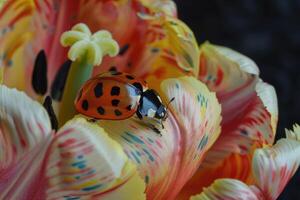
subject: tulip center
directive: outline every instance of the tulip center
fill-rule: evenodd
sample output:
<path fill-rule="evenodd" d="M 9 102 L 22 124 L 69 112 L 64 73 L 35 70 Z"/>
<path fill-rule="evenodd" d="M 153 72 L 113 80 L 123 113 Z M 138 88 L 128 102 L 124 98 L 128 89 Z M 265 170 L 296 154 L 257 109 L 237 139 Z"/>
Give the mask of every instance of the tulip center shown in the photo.
<path fill-rule="evenodd" d="M 69 46 L 68 58 L 73 61 L 70 68 L 63 93 L 61 105 L 59 111 L 58 120 L 59 118 L 59 126 L 63 125 L 67 121 L 73 117 L 76 113 L 74 102 L 78 92 L 81 88 L 84 83 L 91 78 L 94 66 L 101 64 L 102 58 L 106 55 L 115 56 L 118 54 L 119 48 L 118 44 L 112 37 L 110 32 L 103 30 L 97 32 L 92 35 L 87 25 L 81 23 L 74 26 L 71 30 L 66 32 L 62 34 L 61 39 L 61 44 L 64 46 Z"/>

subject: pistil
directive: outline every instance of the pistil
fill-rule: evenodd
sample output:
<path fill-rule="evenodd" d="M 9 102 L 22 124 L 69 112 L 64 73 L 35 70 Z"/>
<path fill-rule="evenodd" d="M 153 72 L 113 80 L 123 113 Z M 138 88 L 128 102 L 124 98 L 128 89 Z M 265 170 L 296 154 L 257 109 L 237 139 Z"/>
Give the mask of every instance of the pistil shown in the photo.
<path fill-rule="evenodd" d="M 101 64 L 102 58 L 106 55 L 113 56 L 118 55 L 119 47 L 116 41 L 112 39 L 111 35 L 108 31 L 102 30 L 97 32 L 92 35 L 89 29 L 86 25 L 81 23 L 74 26 L 71 30 L 66 32 L 62 34 L 61 39 L 61 44 L 64 46 L 69 46 L 71 47 L 68 53 L 68 58 L 73 61 L 67 79 L 62 98 L 62 102 L 60 107 L 59 118 L 59 126 L 63 125 L 66 121 L 72 118 L 76 113 L 74 105 L 74 101 L 76 97 L 78 92 L 82 86 L 92 75 L 93 67 Z"/>

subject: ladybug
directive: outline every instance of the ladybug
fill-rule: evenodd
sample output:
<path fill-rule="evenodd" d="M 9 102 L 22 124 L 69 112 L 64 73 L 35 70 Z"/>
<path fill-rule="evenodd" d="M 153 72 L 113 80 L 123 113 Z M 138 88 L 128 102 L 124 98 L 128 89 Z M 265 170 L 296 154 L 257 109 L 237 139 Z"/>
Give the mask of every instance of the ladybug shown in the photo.
<path fill-rule="evenodd" d="M 145 117 L 158 119 L 163 127 L 162 121 L 165 121 L 167 117 L 167 108 L 163 103 L 158 93 L 152 89 L 148 89 L 148 85 L 145 81 L 136 78 L 130 74 L 116 71 L 110 71 L 98 75 L 86 82 L 82 87 L 75 100 L 75 107 L 78 112 L 84 115 L 92 118 L 92 120 L 121 120 L 126 119 L 136 114 L 141 121 Z M 160 131 L 153 125 L 149 126 L 156 132 L 160 134 Z"/>

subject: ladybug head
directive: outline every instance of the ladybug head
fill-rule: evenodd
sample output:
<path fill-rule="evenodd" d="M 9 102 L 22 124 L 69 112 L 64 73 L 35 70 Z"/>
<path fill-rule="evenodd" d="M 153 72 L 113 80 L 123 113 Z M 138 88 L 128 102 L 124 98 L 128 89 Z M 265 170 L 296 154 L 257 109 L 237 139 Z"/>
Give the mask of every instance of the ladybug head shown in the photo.
<path fill-rule="evenodd" d="M 168 106 L 167 107 L 163 104 L 161 99 L 159 95 L 156 91 L 152 89 L 149 89 L 142 93 L 139 107 L 138 111 L 142 116 L 146 116 L 151 118 L 155 118 L 160 120 L 165 121 L 168 115 L 167 114 Z M 172 98 L 168 105 L 174 100 L 174 98 Z"/>
<path fill-rule="evenodd" d="M 161 120 L 165 121 L 167 117 L 167 110 L 166 106 L 165 106 L 162 104 L 161 104 L 158 109 L 157 109 L 154 117 L 158 119 L 163 119 Z"/>

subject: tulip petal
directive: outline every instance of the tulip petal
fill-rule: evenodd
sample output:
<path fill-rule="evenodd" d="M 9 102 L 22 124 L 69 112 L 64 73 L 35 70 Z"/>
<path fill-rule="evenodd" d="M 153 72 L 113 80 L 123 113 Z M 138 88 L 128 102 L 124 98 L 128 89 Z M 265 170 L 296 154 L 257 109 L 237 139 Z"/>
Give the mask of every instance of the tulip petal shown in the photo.
<path fill-rule="evenodd" d="M 258 70 L 256 64 L 248 58 L 230 49 L 205 43 L 201 48 L 199 79 L 205 82 L 211 90 L 215 91 L 222 107 L 222 131 L 220 136 L 216 142 L 208 152 L 202 165 L 194 176 L 182 191 L 181 195 L 187 198 L 189 195 L 199 193 L 201 188 L 209 186 L 215 179 L 222 178 L 233 178 L 238 179 L 247 183 L 255 182 L 251 176 L 251 162 L 254 150 L 266 144 L 272 144 L 274 140 L 278 115 L 276 94 L 273 87 L 261 81 L 258 77 Z"/>
<path fill-rule="evenodd" d="M 215 94 L 209 92 L 205 85 L 193 78 L 189 77 L 182 77 L 184 78 L 166 80 L 162 85 L 163 96 L 166 102 L 175 96 L 175 100 L 171 103 L 170 108 L 169 116 L 164 123 L 165 129 L 162 129 L 160 124 L 150 119 L 144 118 L 142 121 L 135 117 L 122 121 L 99 121 L 100 126 L 104 128 L 114 140 L 118 141 L 123 147 L 126 154 L 138 167 L 140 174 L 144 179 L 147 184 L 147 198 L 152 199 L 159 199 L 174 198 L 178 193 L 200 164 L 203 155 L 211 141 L 216 139 L 220 131 L 220 106 L 216 99 Z M 153 124 L 157 128 L 161 131 L 162 137 L 150 128 L 149 123 Z"/>
<path fill-rule="evenodd" d="M 145 78 L 152 88 L 159 90 L 161 81 L 168 78 L 178 77 L 184 75 L 192 75 L 197 76 L 199 69 L 198 62 L 199 49 L 195 38 L 191 30 L 181 21 L 169 15 L 159 16 L 160 11 L 153 8 L 151 3 L 145 1 L 139 2 L 137 1 L 129 7 L 122 4 L 113 3 L 101 4 L 97 4 L 99 10 L 109 9 L 113 10 L 114 15 L 109 14 L 104 12 L 102 18 L 94 19 L 94 23 L 90 25 L 95 29 L 99 27 L 110 30 L 118 42 L 121 48 L 118 56 L 111 58 L 105 58 L 100 68 L 95 68 L 94 74 L 108 70 L 113 66 L 119 71 L 129 72 L 139 77 Z M 86 9 L 92 5 L 84 5 L 85 12 L 81 15 L 90 19 L 93 17 L 87 12 L 92 8 Z M 111 26 L 111 21 L 115 22 L 115 26 Z M 122 19 L 117 17 L 122 12 Z"/>
<path fill-rule="evenodd" d="M 49 144 L 53 136 L 48 115 L 46 111 L 39 103 L 32 100 L 25 94 L 14 89 L 10 89 L 3 85 L 0 85 L 0 178 L 0 199 L 25 199 L 27 196 L 30 200 L 31 195 L 37 188 L 38 182 L 40 177 L 42 162 Z"/>
<path fill-rule="evenodd" d="M 276 133 L 278 117 L 278 105 L 276 93 L 274 87 L 260 80 L 257 84 L 256 86 L 256 90 L 257 94 L 260 98 L 267 110 L 269 112 L 271 116 L 271 124 L 273 131 L 273 133 Z"/>
<path fill-rule="evenodd" d="M 73 198 L 81 198 L 114 199 L 145 199 L 144 191 L 145 187 L 144 183 L 137 173 L 135 165 L 130 162 L 119 144 L 110 138 L 104 130 L 95 124 L 92 124 L 81 118 L 76 118 L 67 123 L 62 129 L 60 129 L 51 145 L 45 171 L 46 175 L 46 195 L 47 199 L 56 199 L 64 197 Z"/>
<path fill-rule="evenodd" d="M 192 199 L 239 199 L 257 199 L 275 200 L 283 190 L 287 183 L 295 173 L 300 164 L 300 129 L 298 125 L 295 125 L 293 131 L 286 130 L 287 138 L 281 139 L 273 146 L 262 148 L 255 150 L 252 162 L 252 173 L 255 180 L 253 185 L 245 184 L 239 180 L 231 179 L 218 179 L 209 187 L 203 189 L 202 193 L 191 198 Z"/>
<path fill-rule="evenodd" d="M 175 2 L 171 0 L 141 0 L 142 3 L 147 7 L 149 7 L 152 12 L 161 14 L 162 13 L 166 15 L 173 16 L 173 17 L 177 17 L 177 10 Z"/>
<path fill-rule="evenodd" d="M 215 93 L 210 92 L 204 84 L 192 77 L 181 77 L 174 79 L 168 79 L 162 83 L 162 90 L 168 99 L 175 97 L 175 101 L 170 104 L 170 110 L 174 115 L 180 128 L 181 138 L 181 166 L 177 175 L 176 176 L 176 182 L 171 190 L 181 189 L 184 185 L 179 185 L 180 181 L 187 182 L 196 171 L 201 163 L 206 152 L 216 140 L 219 136 L 220 132 L 221 110 L 220 105 L 216 98 Z"/>
<path fill-rule="evenodd" d="M 251 189 L 249 186 L 238 180 L 232 179 L 217 179 L 210 187 L 203 189 L 202 193 L 198 195 L 191 197 L 190 200 L 221 200 L 225 199 L 236 200 L 258 200 L 260 199 L 255 190 L 256 188 Z"/>
<path fill-rule="evenodd" d="M 169 17 L 156 17 L 148 19 L 144 19 L 149 25 L 149 29 L 147 36 L 149 43 L 145 48 L 138 66 L 143 66 L 143 72 L 137 67 L 133 72 L 146 78 L 150 86 L 151 87 L 159 90 L 160 84 L 164 79 L 177 77 L 187 75 L 197 76 L 199 69 L 199 50 L 194 36 L 192 32 L 184 23 L 177 19 Z M 161 33 L 161 38 L 158 37 Z"/>
<path fill-rule="evenodd" d="M 26 2 L 24 6 L 19 6 L 30 11 L 24 21 L 23 25 L 20 23 L 14 23 L 14 31 L 9 31 L 8 36 L 13 34 L 10 39 L 6 36 L 2 39 L 10 43 L 4 44 L 0 42 L 0 47 L 5 46 L 5 49 L 10 49 L 8 56 L 14 58 L 9 60 L 5 60 L 6 63 L 11 63 L 13 67 L 5 69 L 6 77 L 5 83 L 11 86 L 17 86 L 27 91 L 31 96 L 35 96 L 30 86 L 23 77 L 30 77 L 32 73 L 32 67 L 36 56 L 39 51 L 44 49 L 48 59 L 48 63 L 51 67 L 48 71 L 48 79 L 51 84 L 58 69 L 66 59 L 67 55 L 67 49 L 61 47 L 59 42 L 61 34 L 75 24 L 79 22 L 87 24 L 93 33 L 103 29 L 110 31 L 121 47 L 126 47 L 124 53 L 114 58 L 105 58 L 100 68 L 95 68 L 94 74 L 101 72 L 106 71 L 112 67 L 116 67 L 118 71 L 125 71 L 146 79 L 151 82 L 159 84 L 153 84 L 153 88 L 160 89 L 160 82 L 164 79 L 171 77 L 177 77 L 183 74 L 196 75 L 198 71 L 198 46 L 192 31 L 182 22 L 174 17 L 176 9 L 172 1 L 127 1 L 129 0 L 117 1 L 112 0 L 106 1 L 96 1 L 92 0 L 82 1 L 74 1 L 70 0 L 62 1 L 33 1 L 17 0 L 19 1 L 8 0 L 9 9 L 3 9 L 2 14 L 7 16 L 3 18 L 3 24 L 0 20 L 0 27 L 7 28 L 7 22 L 6 18 L 11 19 L 9 10 L 16 13 L 14 9 L 14 2 Z M 157 16 L 163 13 L 163 17 L 154 17 L 150 19 L 142 19 L 141 15 Z M 23 78 L 22 81 L 15 82 L 15 70 Z M 20 46 L 18 52 L 15 48 Z M 154 81 L 158 78 L 160 81 Z"/>
<path fill-rule="evenodd" d="M 62 47 L 59 42 L 61 34 L 76 22 L 74 17 L 74 13 L 78 12 L 78 5 L 71 0 L 63 1 L 58 1 L 50 0 L 46 1 L 38 0 L 8 0 L 0 12 L 0 25 L 1 33 L 4 33 L 0 40 L 1 57 L 6 67 L 5 72 L 5 84 L 14 87 L 27 91 L 31 96 L 35 96 L 28 79 L 32 74 L 34 60 L 38 52 L 44 48 L 48 59 L 48 63 L 50 67 L 48 73 L 48 80 L 52 81 L 58 68 L 66 59 L 67 50 Z M 16 75 L 20 76 L 17 79 Z"/>
<path fill-rule="evenodd" d="M 295 126 L 294 131 L 287 131 L 287 139 L 281 139 L 272 147 L 268 147 L 256 150 L 254 154 L 252 166 L 253 170 L 253 175 L 255 179 L 257 185 L 262 191 L 266 199 L 277 199 L 280 193 L 281 193 L 288 182 L 295 173 L 298 168 L 300 164 L 300 135 L 299 126 Z"/>
<path fill-rule="evenodd" d="M 4 3 L 4 4 L 0 11 L 0 66 L 5 68 L 4 71 L 5 74 L 4 79 L 4 83 L 9 86 L 13 86 L 19 89 L 24 89 L 25 81 L 24 69 L 22 65 L 26 63 L 26 59 L 23 57 L 22 52 L 25 51 L 25 46 L 30 38 L 32 38 L 32 34 L 30 32 L 30 22 L 34 8 L 33 1 L 22 0 L 16 1 L 12 0 Z"/>
<path fill-rule="evenodd" d="M 149 127 L 146 121 L 141 121 L 136 118 L 132 118 L 122 121 L 100 121 L 100 126 L 104 128 L 114 140 L 121 144 L 124 149 L 124 151 L 127 155 L 138 167 L 141 176 L 147 185 L 147 198 L 156 198 L 161 197 L 169 186 L 171 181 L 174 181 L 172 174 L 174 174 L 177 169 L 178 159 L 176 155 L 178 152 L 178 128 L 171 115 L 165 123 L 165 129 L 160 131 L 162 135 L 161 137 Z M 161 125 L 152 122 L 158 129 Z M 174 166 L 173 170 L 170 166 Z"/>

